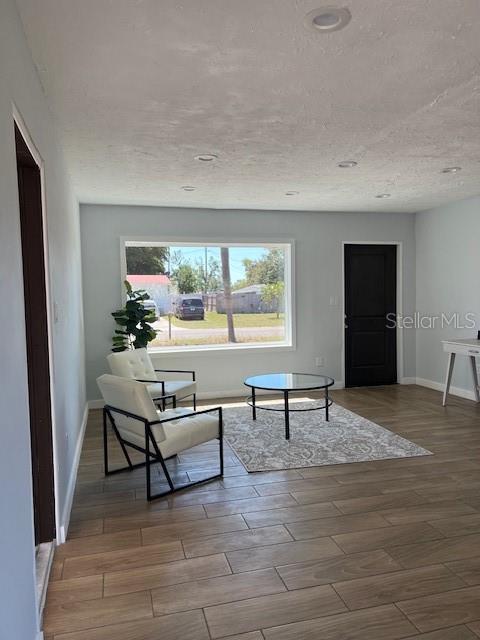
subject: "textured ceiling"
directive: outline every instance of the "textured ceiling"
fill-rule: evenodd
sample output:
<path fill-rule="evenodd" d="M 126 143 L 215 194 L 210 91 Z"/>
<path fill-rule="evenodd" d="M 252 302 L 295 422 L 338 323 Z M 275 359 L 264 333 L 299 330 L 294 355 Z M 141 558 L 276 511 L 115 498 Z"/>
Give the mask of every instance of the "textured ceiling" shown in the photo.
<path fill-rule="evenodd" d="M 344 30 L 326 34 L 305 28 L 305 14 L 332 1 L 285 0 L 17 0 L 29 42 L 47 96 L 59 124 L 69 167 L 80 202 L 152 204 L 170 206 L 349 211 L 415 211 L 480 193 L 480 0 L 348 0 L 352 20 Z M 204 152 L 219 155 L 215 162 L 200 162 L 193 157 Z M 359 166 L 348 170 L 336 167 L 341 160 L 356 160 Z M 442 168 L 455 165 L 463 167 L 458 174 L 442 174 Z M 375 199 L 378 193 L 391 193 L 390 199 Z M 285 191 L 298 191 L 298 195 L 286 196 Z M 197 187 L 185 193 L 184 185 Z"/>

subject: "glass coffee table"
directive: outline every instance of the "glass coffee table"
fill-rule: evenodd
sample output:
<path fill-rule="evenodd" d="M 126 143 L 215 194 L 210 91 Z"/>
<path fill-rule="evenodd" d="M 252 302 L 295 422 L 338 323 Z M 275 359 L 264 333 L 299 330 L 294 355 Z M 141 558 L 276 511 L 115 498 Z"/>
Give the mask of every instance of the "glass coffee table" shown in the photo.
<path fill-rule="evenodd" d="M 290 440 L 290 435 L 289 414 L 295 412 L 302 412 L 320 410 L 325 409 L 326 421 L 329 421 L 329 407 L 333 403 L 329 398 L 329 387 L 334 384 L 334 380 L 329 377 L 321 375 L 300 373 L 273 373 L 259 375 L 246 378 L 244 382 L 245 386 L 250 387 L 252 391 L 251 395 L 246 399 L 247 404 L 252 407 L 253 420 L 256 420 L 256 413 L 257 409 L 272 411 L 283 411 L 285 418 L 285 438 Z M 310 408 L 296 409 L 290 408 L 289 401 L 289 393 L 294 392 L 320 390 L 324 388 L 325 400 L 324 404 Z M 256 404 L 256 389 L 283 393 L 284 403 L 283 407 L 267 407 Z"/>

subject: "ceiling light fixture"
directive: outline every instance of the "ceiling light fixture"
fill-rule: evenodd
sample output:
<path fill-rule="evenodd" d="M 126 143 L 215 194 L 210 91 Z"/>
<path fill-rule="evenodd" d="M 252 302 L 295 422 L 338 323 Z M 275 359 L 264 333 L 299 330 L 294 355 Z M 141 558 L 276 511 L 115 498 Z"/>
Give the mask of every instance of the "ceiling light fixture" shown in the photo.
<path fill-rule="evenodd" d="M 341 7 L 327 6 L 309 12 L 305 18 L 305 23 L 307 27 L 316 31 L 325 32 L 330 32 L 337 31 L 345 27 L 351 21 L 351 14 L 347 7 Z"/>
<path fill-rule="evenodd" d="M 452 166 L 454 167 L 447 167 L 441 170 L 443 171 L 440 172 L 445 173 L 456 173 L 460 171 L 461 171 L 461 167 L 457 166 Z"/>
<path fill-rule="evenodd" d="M 356 166 L 357 166 L 358 163 L 355 161 L 349 160 L 347 161 L 341 161 L 337 166 L 341 168 L 352 168 Z"/>
<path fill-rule="evenodd" d="M 384 199 L 382 198 L 387 198 L 391 197 L 391 194 L 387 193 L 383 193 L 375 196 L 375 198 Z"/>
<path fill-rule="evenodd" d="M 300 193 L 297 191 L 288 191 L 284 194 L 287 196 L 292 196 L 297 195 Z"/>
<path fill-rule="evenodd" d="M 215 160 L 219 157 L 215 154 L 201 154 L 196 156 L 195 155 L 195 160 L 197 160 L 203 162 L 210 162 Z"/>
<path fill-rule="evenodd" d="M 197 188 L 193 186 L 181 186 L 182 190 L 190 192 L 191 191 L 193 191 Z"/>

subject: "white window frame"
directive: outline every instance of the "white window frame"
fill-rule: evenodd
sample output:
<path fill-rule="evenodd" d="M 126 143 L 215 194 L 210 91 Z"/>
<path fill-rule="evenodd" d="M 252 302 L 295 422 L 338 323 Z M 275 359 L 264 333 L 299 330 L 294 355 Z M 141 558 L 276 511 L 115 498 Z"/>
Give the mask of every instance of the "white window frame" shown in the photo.
<path fill-rule="evenodd" d="M 191 238 L 164 236 L 125 236 L 120 238 L 121 292 L 123 301 L 126 297 L 123 283 L 127 276 L 126 247 L 131 246 L 158 246 L 227 247 L 260 247 L 268 249 L 281 248 L 285 251 L 285 271 L 284 275 L 285 291 L 285 340 L 280 342 L 248 343 L 209 345 L 198 345 L 167 347 L 148 347 L 149 352 L 153 354 L 173 354 L 177 356 L 184 354 L 201 353 L 212 354 L 212 352 L 251 351 L 291 351 L 296 349 L 296 313 L 294 289 L 295 275 L 295 244 L 293 239 L 277 238 L 259 239 L 254 242 L 250 239 L 246 240 L 237 239 L 233 242 L 226 239 L 197 238 L 193 242 Z"/>

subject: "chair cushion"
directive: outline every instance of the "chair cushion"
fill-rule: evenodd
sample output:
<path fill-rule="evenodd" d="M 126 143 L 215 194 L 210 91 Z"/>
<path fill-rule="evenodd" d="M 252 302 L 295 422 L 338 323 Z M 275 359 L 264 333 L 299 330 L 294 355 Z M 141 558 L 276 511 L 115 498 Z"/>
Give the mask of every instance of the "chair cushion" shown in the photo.
<path fill-rule="evenodd" d="M 219 428 L 218 413 L 194 415 L 180 420 L 173 420 L 164 424 L 152 425 L 151 430 L 163 457 L 167 458 L 180 452 L 219 437 Z M 135 444 L 140 447 L 145 448 L 145 438 L 138 433 L 125 428 L 119 428 L 122 437 L 126 440 Z M 184 408 L 177 408 L 158 413 L 160 419 L 172 418 L 176 416 L 180 417 L 191 413 L 191 410 Z M 166 439 L 162 439 L 164 434 Z"/>
<path fill-rule="evenodd" d="M 96 380 L 101 391 L 106 404 L 121 410 L 126 411 L 150 422 L 156 420 L 158 417 L 157 409 L 154 404 L 145 384 L 129 379 L 108 374 L 104 374 Z M 137 419 L 131 418 L 119 413 L 111 411 L 117 427 L 121 433 L 125 430 L 131 433 L 135 433 L 141 440 L 144 445 L 145 437 L 145 426 L 141 419 Z M 157 435 L 158 441 L 165 438 L 160 427 Z M 134 444 L 139 444 L 136 440 Z"/>
<path fill-rule="evenodd" d="M 154 381 L 162 378 L 162 373 L 156 373 L 149 355 L 147 349 L 143 349 L 129 350 L 116 353 L 112 353 L 106 356 L 113 374 L 119 376 L 126 378 L 133 378 L 139 380 L 150 380 Z M 169 380 L 165 382 L 165 395 L 176 395 L 177 399 L 181 399 L 190 395 L 196 392 L 196 383 L 191 380 Z M 152 398 L 157 398 L 163 395 L 162 390 L 162 385 L 155 383 L 148 385 L 148 390 Z"/>
<path fill-rule="evenodd" d="M 166 458 L 185 450 L 219 437 L 219 425 L 218 414 L 214 413 L 210 414 L 203 414 L 185 418 L 181 420 L 164 423 L 163 428 L 166 438 L 158 443 L 162 455 Z M 177 410 L 169 410 L 161 413 L 163 418 L 171 411 Z"/>
<path fill-rule="evenodd" d="M 127 351 L 112 353 L 106 356 L 113 374 L 121 377 L 139 379 L 156 380 L 157 378 L 151 359 L 146 348 Z"/>
<path fill-rule="evenodd" d="M 165 381 L 165 395 L 175 395 L 178 400 L 186 397 L 196 392 L 196 382 L 183 380 L 181 381 Z M 162 396 L 162 383 L 147 384 L 148 391 L 153 399 Z"/>

